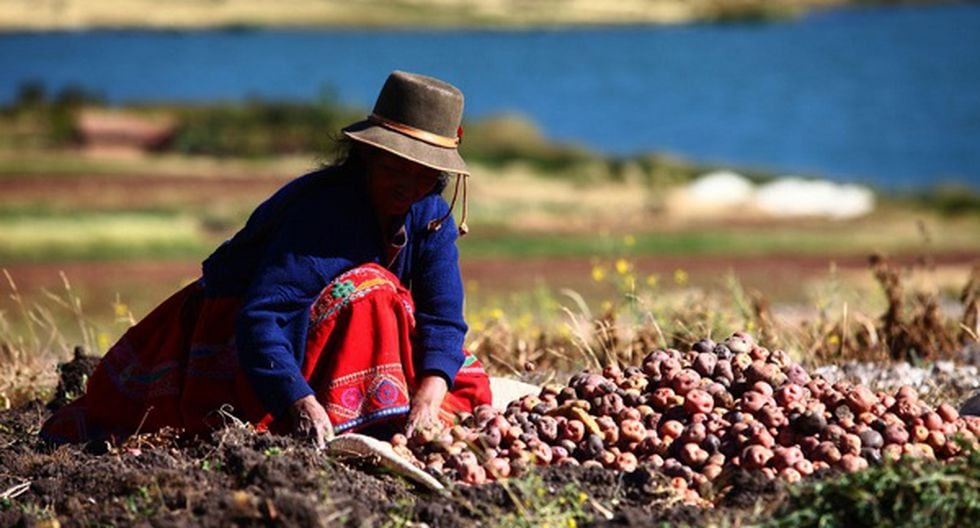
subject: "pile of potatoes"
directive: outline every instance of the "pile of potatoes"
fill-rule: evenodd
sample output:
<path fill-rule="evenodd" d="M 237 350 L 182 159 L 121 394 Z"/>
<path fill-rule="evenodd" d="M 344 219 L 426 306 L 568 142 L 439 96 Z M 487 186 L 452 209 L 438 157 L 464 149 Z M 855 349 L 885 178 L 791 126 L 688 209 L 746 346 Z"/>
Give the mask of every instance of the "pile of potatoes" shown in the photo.
<path fill-rule="evenodd" d="M 511 402 L 503 413 L 485 405 L 459 417 L 458 425 L 442 430 L 417 431 L 410 439 L 398 434 L 391 440 L 396 451 L 431 473 L 473 485 L 521 474 L 534 465 L 567 465 L 598 466 L 629 472 L 641 464 L 659 468 L 690 501 L 726 471 L 739 467 L 793 483 L 823 468 L 854 472 L 904 455 L 941 459 L 956 456 L 963 447 L 958 440 L 976 445 L 980 430 L 980 417 L 962 416 L 949 403 L 932 408 L 919 400 L 916 390 L 904 386 L 891 395 L 844 382 L 833 384 L 810 374 L 783 351 L 759 347 L 749 335 L 739 331 L 719 344 L 703 338 L 686 351 L 662 349 L 648 353 L 640 366 L 607 366 L 601 374 L 587 371 L 573 375 L 566 386 L 551 383 L 535 394 Z"/>

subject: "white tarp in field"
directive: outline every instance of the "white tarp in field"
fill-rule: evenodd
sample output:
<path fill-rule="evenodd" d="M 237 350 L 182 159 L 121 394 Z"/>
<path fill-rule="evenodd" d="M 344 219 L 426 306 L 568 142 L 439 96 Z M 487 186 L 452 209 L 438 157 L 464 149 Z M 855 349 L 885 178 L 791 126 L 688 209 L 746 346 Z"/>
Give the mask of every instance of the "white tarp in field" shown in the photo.
<path fill-rule="evenodd" d="M 856 218 L 873 212 L 875 202 L 873 193 L 868 187 L 852 184 L 842 184 L 824 180 L 807 180 L 793 176 L 788 176 L 757 186 L 743 176 L 730 171 L 718 171 L 706 174 L 692 182 L 683 191 L 683 203 L 686 209 L 717 213 L 721 211 L 742 213 L 751 212 L 773 217 L 824 217 L 836 219 Z"/>

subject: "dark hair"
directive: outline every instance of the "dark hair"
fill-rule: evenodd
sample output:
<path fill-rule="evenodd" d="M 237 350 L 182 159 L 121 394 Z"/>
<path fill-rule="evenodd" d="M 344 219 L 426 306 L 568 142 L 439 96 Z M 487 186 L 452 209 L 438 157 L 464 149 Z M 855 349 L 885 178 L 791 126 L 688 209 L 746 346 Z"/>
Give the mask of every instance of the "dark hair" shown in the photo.
<path fill-rule="evenodd" d="M 320 168 L 335 167 L 340 168 L 343 174 L 365 174 L 365 163 L 359 152 L 359 147 L 365 147 L 369 149 L 374 149 L 375 147 L 361 143 L 355 141 L 346 136 L 342 136 L 333 140 L 332 161 L 322 163 Z M 450 179 L 450 175 L 444 171 L 440 171 L 437 182 L 431 193 L 441 194 L 448 185 Z"/>

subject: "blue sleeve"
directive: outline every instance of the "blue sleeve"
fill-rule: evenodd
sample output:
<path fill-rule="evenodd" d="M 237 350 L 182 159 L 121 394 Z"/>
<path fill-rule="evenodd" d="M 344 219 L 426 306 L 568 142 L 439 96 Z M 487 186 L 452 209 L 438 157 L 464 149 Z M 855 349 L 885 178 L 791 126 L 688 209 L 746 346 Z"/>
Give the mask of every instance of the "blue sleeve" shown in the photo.
<path fill-rule="evenodd" d="M 244 294 L 244 289 L 248 286 L 257 267 L 265 245 L 264 240 L 275 227 L 284 208 L 297 198 L 309 190 L 310 184 L 325 177 L 325 172 L 319 171 L 296 178 L 280 189 L 256 208 L 249 217 L 245 225 L 231 238 L 222 243 L 202 264 L 202 273 L 207 293 L 213 296 L 239 296 Z"/>
<path fill-rule="evenodd" d="M 330 259 L 326 264 L 312 265 L 309 258 L 291 253 L 283 253 L 276 257 L 276 261 L 264 264 L 246 293 L 236 324 L 236 345 L 241 365 L 266 410 L 276 416 L 282 415 L 292 403 L 301 398 L 314 393 L 302 375 L 301 369 L 309 317 L 309 308 L 329 278 L 352 264 L 343 259 Z"/>
<path fill-rule="evenodd" d="M 420 371 L 436 373 L 443 376 L 451 388 L 464 359 L 463 346 L 467 327 L 463 315 L 464 292 L 458 262 L 458 252 L 455 244 L 458 234 L 454 221 L 450 216 L 439 230 L 425 235 L 412 283 L 412 293 L 416 308 L 417 345 L 420 349 Z M 442 209 L 449 207 L 440 199 Z"/>

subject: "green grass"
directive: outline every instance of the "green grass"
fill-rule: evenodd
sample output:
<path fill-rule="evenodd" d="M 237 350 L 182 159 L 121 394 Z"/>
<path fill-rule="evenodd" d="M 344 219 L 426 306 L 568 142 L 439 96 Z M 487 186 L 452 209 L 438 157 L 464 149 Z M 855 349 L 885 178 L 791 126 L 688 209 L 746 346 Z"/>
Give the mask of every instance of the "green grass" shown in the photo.
<path fill-rule="evenodd" d="M 824 255 L 836 256 L 865 255 L 875 251 L 891 253 L 936 251 L 941 250 L 980 251 L 980 237 L 975 223 L 966 223 L 959 229 L 937 229 L 927 243 L 912 221 L 897 223 L 888 220 L 811 226 L 788 225 L 690 228 L 660 232 L 636 233 L 630 248 L 624 247 L 622 234 L 589 235 L 584 233 L 558 234 L 523 232 L 482 225 L 472 220 L 473 233 L 458 242 L 462 258 L 581 258 L 629 256 L 756 256 L 769 254 Z M 72 259 L 87 260 L 110 260 L 140 257 L 155 258 L 198 258 L 210 252 L 225 233 L 211 233 L 207 227 L 218 221 L 204 211 L 185 211 L 164 207 L 133 211 L 67 211 L 61 208 L 46 209 L 40 206 L 0 208 L 0 258 L 9 263 Z M 222 216 L 221 227 L 233 229 L 241 223 Z"/>
<path fill-rule="evenodd" d="M 211 244 L 202 234 L 198 223 L 194 218 L 181 215 L 124 212 L 120 213 L 74 213 L 38 216 L 0 215 L 0 259 L 7 263 L 29 261 L 33 262 L 49 260 L 98 260 L 142 257 L 153 258 L 191 257 L 206 254 Z"/>
<path fill-rule="evenodd" d="M 927 246 L 911 221 L 906 226 L 870 223 L 830 225 L 809 228 L 792 226 L 778 226 L 725 228 L 721 227 L 689 228 L 683 230 L 634 234 L 635 244 L 629 251 L 632 256 L 653 255 L 705 255 L 746 256 L 772 254 L 830 255 L 865 255 L 874 251 L 903 252 L 947 249 L 980 250 L 976 225 L 971 229 L 945 231 L 936 235 Z M 459 242 L 461 254 L 470 258 L 493 257 L 606 257 L 620 255 L 624 251 L 621 235 L 549 234 L 524 233 L 498 230 L 482 233 L 480 227 L 475 227 L 473 234 Z M 475 221 L 470 226 L 480 226 Z"/>

